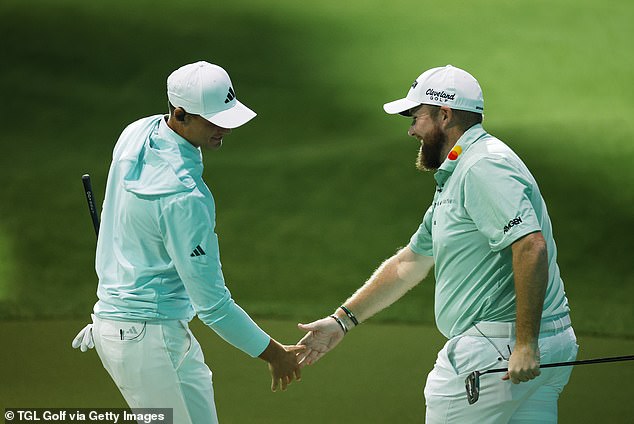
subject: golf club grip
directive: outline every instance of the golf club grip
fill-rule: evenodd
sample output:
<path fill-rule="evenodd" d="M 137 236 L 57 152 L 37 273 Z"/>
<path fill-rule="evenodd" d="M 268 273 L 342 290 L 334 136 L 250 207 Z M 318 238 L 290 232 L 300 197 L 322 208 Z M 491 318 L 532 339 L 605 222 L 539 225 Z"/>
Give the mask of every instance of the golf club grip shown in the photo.
<path fill-rule="evenodd" d="M 578 360 L 574 361 L 553 363 L 540 365 L 540 368 L 547 368 L 563 366 L 568 366 L 590 364 L 600 363 L 617 362 L 623 361 L 634 360 L 634 355 L 627 355 L 625 356 L 611 357 L 582 360 Z M 493 369 L 482 372 L 479 374 L 506 372 L 508 371 L 508 368 L 499 368 L 497 369 Z"/>
<path fill-rule="evenodd" d="M 82 181 L 84 188 L 89 210 L 93 224 L 94 229 L 97 236 L 98 236 L 100 223 L 93 191 L 90 176 L 89 174 L 84 174 L 82 177 Z"/>

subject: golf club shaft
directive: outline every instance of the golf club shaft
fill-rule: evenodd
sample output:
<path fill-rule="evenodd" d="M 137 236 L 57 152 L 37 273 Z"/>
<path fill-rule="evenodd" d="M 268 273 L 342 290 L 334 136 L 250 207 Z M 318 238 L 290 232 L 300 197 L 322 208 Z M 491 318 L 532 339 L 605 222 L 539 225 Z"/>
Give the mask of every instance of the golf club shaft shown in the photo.
<path fill-rule="evenodd" d="M 547 368 L 564 366 L 568 366 L 590 364 L 600 363 L 615 362 L 634 360 L 634 355 L 628 355 L 624 356 L 602 358 L 599 358 L 583 360 L 578 360 L 574 361 L 553 363 L 540 365 L 540 368 Z M 489 373 L 506 372 L 508 371 L 508 368 L 498 368 L 480 372 L 480 375 Z"/>
<path fill-rule="evenodd" d="M 94 195 L 92 188 L 90 176 L 89 174 L 84 174 L 82 177 L 83 184 L 88 205 L 89 210 L 93 224 L 96 235 L 98 236 L 100 223 L 99 220 L 99 216 L 97 210 L 96 203 Z"/>

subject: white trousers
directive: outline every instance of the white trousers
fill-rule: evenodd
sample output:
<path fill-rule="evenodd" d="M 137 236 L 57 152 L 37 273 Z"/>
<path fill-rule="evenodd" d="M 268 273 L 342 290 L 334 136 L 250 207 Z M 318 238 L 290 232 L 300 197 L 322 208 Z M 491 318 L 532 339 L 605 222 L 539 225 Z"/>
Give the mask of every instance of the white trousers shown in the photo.
<path fill-rule="evenodd" d="M 478 401 L 472 405 L 468 404 L 465 387 L 465 379 L 473 371 L 507 367 L 509 357 L 515 343 L 515 337 L 491 337 L 469 335 L 462 335 L 450 339 L 439 353 L 433 369 L 428 376 L 425 388 L 426 410 L 426 424 L 451 423 L 475 423 L 482 424 L 557 423 L 557 401 L 572 372 L 572 367 L 560 367 L 541 369 L 541 375 L 528 382 L 517 384 L 500 380 L 505 373 L 493 373 L 480 376 L 480 396 Z M 578 348 L 572 326 L 541 333 L 539 338 L 540 360 L 542 364 L 575 360 Z"/>
<path fill-rule="evenodd" d="M 104 366 L 121 392 L 130 408 L 171 408 L 173 412 L 173 422 L 180 424 L 218 424 L 214 399 L 211 372 L 205 363 L 201 347 L 189 329 L 186 321 L 164 321 L 160 323 L 126 322 L 102 319 L 93 315 L 93 336 L 96 350 Z"/>

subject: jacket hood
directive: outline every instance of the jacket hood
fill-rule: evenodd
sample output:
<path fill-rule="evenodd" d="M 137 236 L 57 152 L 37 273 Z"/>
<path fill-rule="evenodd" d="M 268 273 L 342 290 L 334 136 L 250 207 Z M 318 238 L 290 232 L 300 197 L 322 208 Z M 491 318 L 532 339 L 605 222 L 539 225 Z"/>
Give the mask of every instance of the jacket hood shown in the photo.
<path fill-rule="evenodd" d="M 118 161 L 123 177 L 124 190 L 140 195 L 167 195 L 192 190 L 196 186 L 195 177 L 202 177 L 202 156 L 200 150 L 192 145 L 168 127 L 163 115 L 156 115 L 137 121 L 130 125 L 123 131 L 115 148 L 113 160 Z"/>

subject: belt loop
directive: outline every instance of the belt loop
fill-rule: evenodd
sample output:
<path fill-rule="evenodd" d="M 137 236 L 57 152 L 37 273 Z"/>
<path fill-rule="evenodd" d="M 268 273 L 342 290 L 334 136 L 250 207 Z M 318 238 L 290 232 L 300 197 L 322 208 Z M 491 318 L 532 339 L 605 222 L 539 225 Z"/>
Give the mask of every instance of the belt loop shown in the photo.
<path fill-rule="evenodd" d="M 560 318 L 557 318 L 556 332 L 558 332 L 564 328 L 564 325 L 562 317 L 558 317 Z"/>

